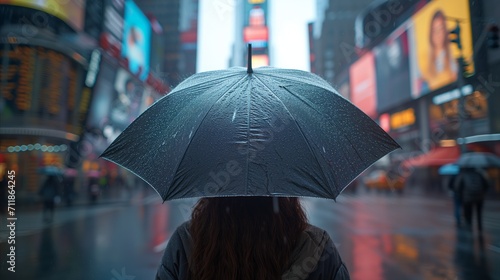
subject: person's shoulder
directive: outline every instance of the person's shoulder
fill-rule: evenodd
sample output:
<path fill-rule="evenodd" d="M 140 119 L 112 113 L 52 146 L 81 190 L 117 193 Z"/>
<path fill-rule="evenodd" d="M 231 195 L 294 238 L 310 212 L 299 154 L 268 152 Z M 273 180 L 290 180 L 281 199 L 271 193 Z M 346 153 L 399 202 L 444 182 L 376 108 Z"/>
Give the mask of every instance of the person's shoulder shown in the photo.
<path fill-rule="evenodd" d="M 178 226 L 174 232 L 171 237 L 171 239 L 178 239 L 185 245 L 191 241 L 191 237 L 189 228 L 190 228 L 191 221 L 189 220 L 182 223 L 182 224 Z"/>
<path fill-rule="evenodd" d="M 191 234 L 190 236 L 189 229 L 190 221 L 186 221 L 177 227 L 177 229 L 173 232 L 168 241 L 165 251 L 163 259 L 163 263 L 171 263 L 173 259 L 177 263 L 179 256 L 187 257 L 190 254 L 192 245 Z"/>
<path fill-rule="evenodd" d="M 312 239 L 316 241 L 320 241 L 325 239 L 325 241 L 329 240 L 331 239 L 327 231 L 314 225 L 308 224 L 307 228 L 305 230 L 305 234 L 306 234 Z"/>

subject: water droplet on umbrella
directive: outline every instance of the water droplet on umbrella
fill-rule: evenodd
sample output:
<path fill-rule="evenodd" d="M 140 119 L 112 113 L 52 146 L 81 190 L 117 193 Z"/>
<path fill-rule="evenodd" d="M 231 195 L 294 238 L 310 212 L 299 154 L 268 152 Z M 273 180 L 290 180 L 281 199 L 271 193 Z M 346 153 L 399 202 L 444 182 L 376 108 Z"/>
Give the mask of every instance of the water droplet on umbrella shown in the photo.
<path fill-rule="evenodd" d="M 235 109 L 233 113 L 232 119 L 232 123 L 234 120 L 236 115 L 237 109 Z"/>

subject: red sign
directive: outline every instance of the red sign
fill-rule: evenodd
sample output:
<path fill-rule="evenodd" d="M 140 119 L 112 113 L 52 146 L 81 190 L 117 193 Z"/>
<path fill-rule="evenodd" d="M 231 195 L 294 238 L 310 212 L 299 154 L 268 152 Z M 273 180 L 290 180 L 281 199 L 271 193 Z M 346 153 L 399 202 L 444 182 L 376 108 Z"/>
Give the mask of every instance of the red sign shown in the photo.
<path fill-rule="evenodd" d="M 350 67 L 351 100 L 351 102 L 365 113 L 372 118 L 376 118 L 376 76 L 374 64 L 374 56 L 372 52 L 368 52 Z"/>
<path fill-rule="evenodd" d="M 244 42 L 246 43 L 254 41 L 268 41 L 268 27 L 266 26 L 249 26 L 244 28 Z"/>

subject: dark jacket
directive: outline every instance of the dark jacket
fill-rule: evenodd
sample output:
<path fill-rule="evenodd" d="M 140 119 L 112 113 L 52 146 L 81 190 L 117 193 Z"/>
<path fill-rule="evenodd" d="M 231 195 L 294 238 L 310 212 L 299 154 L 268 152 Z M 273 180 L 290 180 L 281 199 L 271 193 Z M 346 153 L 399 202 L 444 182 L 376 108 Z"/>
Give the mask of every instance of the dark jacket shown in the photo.
<path fill-rule="evenodd" d="M 55 197 L 59 195 L 60 182 L 56 175 L 49 175 L 40 188 L 39 193 L 40 197 L 41 196 L 44 201 L 53 201 Z"/>
<path fill-rule="evenodd" d="M 302 234 L 292 254 L 290 268 L 283 275 L 282 279 L 290 280 L 309 279 L 324 279 L 339 280 L 350 279 L 348 272 L 341 258 L 327 232 L 314 226 L 310 225 Z M 156 279 L 166 280 L 167 279 L 187 279 L 188 256 L 190 255 L 192 244 L 190 234 L 188 229 L 189 225 L 189 221 L 178 227 L 170 239 L 163 256 L 162 262 L 157 272 Z"/>
<path fill-rule="evenodd" d="M 488 181 L 482 173 L 476 170 L 471 168 L 462 169 L 455 179 L 456 188 L 461 197 L 464 202 L 468 202 L 481 201 L 483 200 L 489 185 Z"/>

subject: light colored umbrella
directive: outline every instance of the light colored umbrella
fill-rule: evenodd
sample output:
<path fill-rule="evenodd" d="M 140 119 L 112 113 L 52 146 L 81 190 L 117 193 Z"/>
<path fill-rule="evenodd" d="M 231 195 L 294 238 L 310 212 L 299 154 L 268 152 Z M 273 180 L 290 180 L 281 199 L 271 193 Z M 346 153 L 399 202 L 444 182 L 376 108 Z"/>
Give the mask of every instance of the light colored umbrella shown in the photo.
<path fill-rule="evenodd" d="M 446 164 L 442 166 L 438 169 L 438 173 L 441 175 L 456 175 L 458 174 L 460 170 L 460 166 L 457 165 L 452 163 L 453 164 Z"/>
<path fill-rule="evenodd" d="M 461 167 L 478 168 L 490 168 L 495 167 L 500 168 L 500 157 L 497 156 L 491 153 L 477 152 L 470 152 L 462 155 L 460 157 L 455 163 L 457 165 Z"/>
<path fill-rule="evenodd" d="M 56 166 L 46 166 L 38 168 L 38 173 L 46 175 L 54 175 L 56 176 L 63 175 L 64 171 L 60 168 Z"/>

